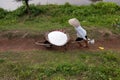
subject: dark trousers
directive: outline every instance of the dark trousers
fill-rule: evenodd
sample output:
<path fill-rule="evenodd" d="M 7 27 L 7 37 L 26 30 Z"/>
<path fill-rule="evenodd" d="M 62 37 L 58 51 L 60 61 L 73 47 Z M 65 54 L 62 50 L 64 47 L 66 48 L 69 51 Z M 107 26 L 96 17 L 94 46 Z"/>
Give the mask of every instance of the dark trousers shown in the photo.
<path fill-rule="evenodd" d="M 85 40 L 83 38 L 77 37 L 75 41 L 80 41 Z M 87 36 L 84 37 L 87 39 Z"/>

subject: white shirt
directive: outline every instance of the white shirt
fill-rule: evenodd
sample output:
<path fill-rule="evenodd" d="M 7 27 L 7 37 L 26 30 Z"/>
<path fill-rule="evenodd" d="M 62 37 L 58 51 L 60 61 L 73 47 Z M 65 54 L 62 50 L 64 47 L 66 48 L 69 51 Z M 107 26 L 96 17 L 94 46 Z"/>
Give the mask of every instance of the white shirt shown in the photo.
<path fill-rule="evenodd" d="M 82 39 L 86 40 L 85 35 L 86 37 L 87 33 L 85 29 L 84 29 L 80 26 L 76 27 L 75 28 L 75 29 L 77 33 L 77 37 L 84 38 Z"/>

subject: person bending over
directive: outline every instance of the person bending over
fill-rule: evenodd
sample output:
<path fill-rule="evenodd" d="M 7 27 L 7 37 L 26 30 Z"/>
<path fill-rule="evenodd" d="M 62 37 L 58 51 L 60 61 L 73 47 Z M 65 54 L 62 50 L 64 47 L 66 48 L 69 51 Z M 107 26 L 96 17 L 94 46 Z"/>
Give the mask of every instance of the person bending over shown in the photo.
<path fill-rule="evenodd" d="M 80 46 L 84 47 L 88 47 L 88 43 L 87 32 L 84 28 L 81 27 L 80 22 L 75 18 L 70 19 L 68 20 L 69 24 L 73 26 L 75 29 L 77 33 L 77 37 L 75 41 L 77 41 L 80 45 Z M 83 45 L 79 42 L 84 41 L 85 45 Z"/>

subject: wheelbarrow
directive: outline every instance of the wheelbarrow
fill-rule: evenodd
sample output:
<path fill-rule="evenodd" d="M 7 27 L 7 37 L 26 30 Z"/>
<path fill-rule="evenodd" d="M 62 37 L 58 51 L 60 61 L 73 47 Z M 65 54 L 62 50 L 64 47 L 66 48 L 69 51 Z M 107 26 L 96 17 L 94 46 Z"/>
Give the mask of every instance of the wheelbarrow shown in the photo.
<path fill-rule="evenodd" d="M 69 42 L 70 38 L 69 39 L 69 34 L 65 33 L 64 31 L 56 30 L 54 31 L 52 31 L 45 34 L 45 41 L 39 41 L 34 43 L 37 45 L 39 45 L 47 47 L 58 46 L 64 46 Z"/>

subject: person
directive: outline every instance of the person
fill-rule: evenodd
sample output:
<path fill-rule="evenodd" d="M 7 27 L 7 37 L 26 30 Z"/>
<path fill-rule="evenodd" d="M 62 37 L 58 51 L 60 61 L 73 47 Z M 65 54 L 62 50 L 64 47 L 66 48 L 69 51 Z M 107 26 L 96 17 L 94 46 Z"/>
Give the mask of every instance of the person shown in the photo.
<path fill-rule="evenodd" d="M 77 33 L 77 37 L 75 41 L 77 41 L 78 42 L 80 46 L 84 47 L 88 47 L 88 43 L 87 32 L 83 27 L 82 29 L 82 25 L 81 27 L 79 20 L 78 22 L 78 19 L 74 18 L 71 19 L 70 20 L 69 18 L 68 23 L 74 27 Z M 81 42 L 82 40 L 85 44 L 86 45 L 82 45 Z"/>

